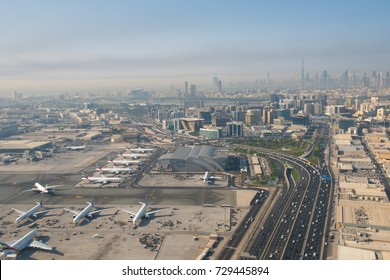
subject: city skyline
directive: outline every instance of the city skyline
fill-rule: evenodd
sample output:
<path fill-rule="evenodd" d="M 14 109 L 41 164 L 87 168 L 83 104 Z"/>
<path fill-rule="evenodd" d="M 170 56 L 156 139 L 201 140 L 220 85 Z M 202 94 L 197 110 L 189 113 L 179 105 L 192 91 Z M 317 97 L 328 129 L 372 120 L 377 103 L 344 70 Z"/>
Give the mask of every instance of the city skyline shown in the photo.
<path fill-rule="evenodd" d="M 45 1 L 34 3 L 23 1 L 23 9 L 17 4 L 10 2 L 3 5 L 0 20 L 3 42 L 0 47 L 3 58 L 0 64 L 0 96 L 9 97 L 13 91 L 21 91 L 27 95 L 40 94 L 55 94 L 78 91 L 112 91 L 138 87 L 167 89 L 171 85 L 184 89 L 184 80 L 195 84 L 212 86 L 211 77 L 218 76 L 226 86 L 228 82 L 241 81 L 248 82 L 266 78 L 269 72 L 273 79 L 301 81 L 301 65 L 303 56 L 305 74 L 321 73 L 325 70 L 338 80 L 345 70 L 362 76 L 365 71 L 370 76 L 373 70 L 387 74 L 390 57 L 388 31 L 390 20 L 386 15 L 389 5 L 386 1 L 364 1 L 338 2 L 302 1 L 291 3 L 287 1 L 215 1 L 211 2 L 201 1 L 171 1 L 142 3 L 134 1 L 118 1 L 108 4 L 102 1 L 69 1 L 65 3 Z"/>

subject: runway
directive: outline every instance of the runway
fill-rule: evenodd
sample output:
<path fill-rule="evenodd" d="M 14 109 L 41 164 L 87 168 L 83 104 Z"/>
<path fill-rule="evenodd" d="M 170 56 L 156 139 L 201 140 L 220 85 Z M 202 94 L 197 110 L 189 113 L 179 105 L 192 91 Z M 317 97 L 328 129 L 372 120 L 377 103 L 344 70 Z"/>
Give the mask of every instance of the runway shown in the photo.
<path fill-rule="evenodd" d="M 54 195 L 44 195 L 44 200 L 47 205 L 64 204 L 83 204 L 87 201 L 91 200 L 93 195 L 96 204 L 116 204 L 121 205 L 132 204 L 136 204 L 140 201 L 144 201 L 146 196 L 148 201 L 153 204 L 168 205 L 177 205 L 230 204 L 235 207 L 236 201 L 235 193 L 228 189 L 197 188 L 185 189 L 142 188 L 135 188 L 124 185 L 118 188 L 73 188 L 72 186 L 80 181 L 80 176 L 77 174 L 62 174 L 28 175 L 0 174 L 0 204 L 29 205 L 40 200 L 41 194 L 32 191 L 24 192 L 27 190 L 33 188 L 34 182 L 39 182 L 42 184 L 50 183 L 50 185 L 64 185 L 64 187 L 57 190 Z"/>

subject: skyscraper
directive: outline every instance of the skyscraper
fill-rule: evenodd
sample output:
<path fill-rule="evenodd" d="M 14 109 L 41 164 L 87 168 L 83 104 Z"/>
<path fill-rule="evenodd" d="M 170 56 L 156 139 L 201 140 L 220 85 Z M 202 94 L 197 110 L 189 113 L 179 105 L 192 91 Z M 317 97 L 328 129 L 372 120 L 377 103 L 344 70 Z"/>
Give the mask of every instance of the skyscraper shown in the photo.
<path fill-rule="evenodd" d="M 189 82 L 185 81 L 185 96 L 189 95 L 188 94 L 188 83 Z"/>
<path fill-rule="evenodd" d="M 191 84 L 190 88 L 190 92 L 191 96 L 195 96 L 197 91 L 196 90 L 196 85 L 195 84 Z"/>
<path fill-rule="evenodd" d="M 301 83 L 302 87 L 305 87 L 305 81 L 304 66 L 304 59 L 302 56 L 302 62 L 301 77 Z"/>
<path fill-rule="evenodd" d="M 222 92 L 222 83 L 220 79 L 217 83 L 218 85 L 218 92 Z"/>
<path fill-rule="evenodd" d="M 214 90 L 218 89 L 218 77 L 213 77 L 213 88 Z"/>

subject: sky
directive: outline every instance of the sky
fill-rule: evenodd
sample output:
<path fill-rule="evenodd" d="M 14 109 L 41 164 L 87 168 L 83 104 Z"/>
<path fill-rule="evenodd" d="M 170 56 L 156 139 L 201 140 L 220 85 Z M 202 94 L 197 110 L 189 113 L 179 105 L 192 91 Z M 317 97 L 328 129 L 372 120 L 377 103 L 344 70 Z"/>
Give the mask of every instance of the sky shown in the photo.
<path fill-rule="evenodd" d="M 305 62 L 305 71 L 313 75 L 324 70 L 337 77 L 346 70 L 360 74 L 373 71 L 382 72 L 390 71 L 390 1 L 384 0 L 325 1 L 239 0 L 234 1 L 226 0 L 178 0 L 76 1 L 72 0 L 1 1 L 0 18 L 0 96 L 11 96 L 14 90 L 28 95 L 88 91 L 111 91 L 124 90 L 140 87 L 148 89 L 169 87 L 172 83 L 176 88 L 183 88 L 184 81 L 212 87 L 212 77 L 217 76 L 225 83 L 232 81 L 252 81 L 265 78 L 268 73 L 281 79 L 300 78 L 302 57 Z"/>

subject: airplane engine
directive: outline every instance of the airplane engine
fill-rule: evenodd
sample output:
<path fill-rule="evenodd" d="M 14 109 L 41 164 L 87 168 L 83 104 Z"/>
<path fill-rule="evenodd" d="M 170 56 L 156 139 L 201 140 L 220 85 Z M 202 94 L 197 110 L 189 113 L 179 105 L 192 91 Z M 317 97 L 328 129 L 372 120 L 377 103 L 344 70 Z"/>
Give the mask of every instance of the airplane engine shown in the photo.
<path fill-rule="evenodd" d="M 76 218 L 77 215 L 73 215 L 73 218 Z"/>
<path fill-rule="evenodd" d="M 36 219 L 37 218 L 37 214 L 32 215 L 33 218 Z"/>
<path fill-rule="evenodd" d="M 103 181 L 103 184 L 107 184 L 107 181 Z"/>
<path fill-rule="evenodd" d="M 93 215 L 89 214 L 86 216 L 91 219 L 92 217 L 93 219 Z"/>
<path fill-rule="evenodd" d="M 149 217 L 149 215 L 145 215 L 144 217 L 148 219 Z"/>

